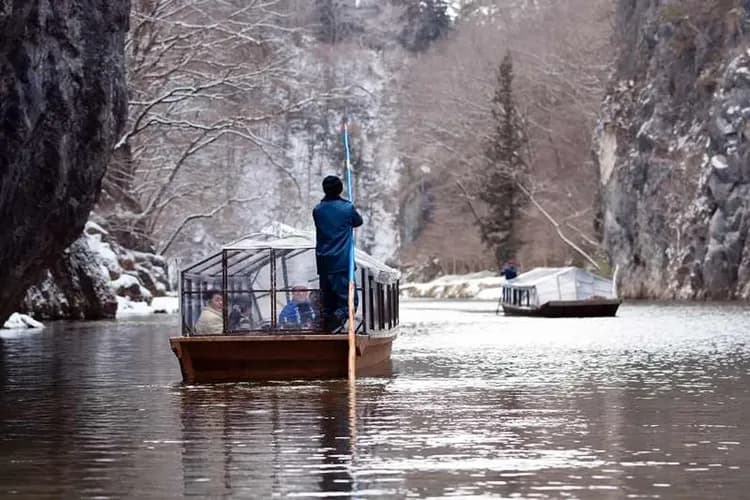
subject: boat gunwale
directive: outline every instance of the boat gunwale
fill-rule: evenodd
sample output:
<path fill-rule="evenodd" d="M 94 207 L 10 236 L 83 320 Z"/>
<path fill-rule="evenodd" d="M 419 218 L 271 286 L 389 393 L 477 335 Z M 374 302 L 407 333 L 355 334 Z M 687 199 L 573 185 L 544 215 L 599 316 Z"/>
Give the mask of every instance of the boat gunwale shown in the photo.
<path fill-rule="evenodd" d="M 240 341 L 249 342 L 272 341 L 296 341 L 303 340 L 326 341 L 348 341 L 348 334 L 334 334 L 325 332 L 315 333 L 255 333 L 240 335 L 227 335 L 177 336 L 169 338 L 170 342 L 176 341 L 185 342 L 225 342 Z M 357 333 L 355 338 L 359 340 L 395 339 L 399 332 L 398 328 L 394 328 L 386 331 L 370 334 L 365 334 Z"/>
<path fill-rule="evenodd" d="M 500 301 L 500 305 L 503 307 L 508 307 L 520 310 L 535 311 L 543 308 L 544 307 L 560 307 L 602 305 L 607 305 L 622 304 L 623 300 L 620 298 L 615 298 L 609 299 L 603 298 L 601 299 L 564 300 L 556 300 L 544 302 L 544 303 L 537 306 L 526 306 L 516 305 L 508 302 Z"/>
<path fill-rule="evenodd" d="M 622 304 L 622 298 L 598 298 L 596 299 L 563 300 L 548 301 L 538 307 L 562 307 L 579 306 L 602 305 L 607 305 Z"/>
<path fill-rule="evenodd" d="M 184 336 L 170 337 L 170 341 L 176 340 L 190 342 L 195 342 L 216 341 L 220 342 L 233 341 L 244 341 L 248 342 L 259 341 L 267 341 L 271 340 L 276 341 L 307 340 L 347 340 L 349 335 L 343 334 L 331 334 L 321 333 L 319 334 L 259 334 L 237 335 L 213 335 L 191 336 Z"/>
<path fill-rule="evenodd" d="M 595 317 L 615 317 L 617 311 L 622 303 L 622 299 L 618 298 L 612 299 L 595 299 L 568 301 L 549 301 L 539 306 L 532 307 L 526 306 L 518 306 L 502 302 L 501 304 L 503 311 L 506 315 L 515 316 L 541 317 L 548 318 L 572 318 Z M 603 314 L 593 314 L 589 311 L 602 308 L 613 309 Z M 580 313 L 587 310 L 587 314 Z"/>

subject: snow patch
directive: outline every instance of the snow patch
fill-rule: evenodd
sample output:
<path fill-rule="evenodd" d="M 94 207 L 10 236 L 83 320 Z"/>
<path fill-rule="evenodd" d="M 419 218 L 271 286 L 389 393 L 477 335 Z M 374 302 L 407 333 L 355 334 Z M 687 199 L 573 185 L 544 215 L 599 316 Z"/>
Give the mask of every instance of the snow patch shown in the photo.
<path fill-rule="evenodd" d="M 174 296 L 165 296 L 163 297 L 156 297 L 152 300 L 151 307 L 153 313 L 158 314 L 177 314 L 179 311 L 179 301 L 178 297 Z"/>
<path fill-rule="evenodd" d="M 471 298 L 481 300 L 497 300 L 500 295 L 502 286 L 505 282 L 505 278 L 488 271 L 464 275 L 446 275 L 426 283 L 406 283 L 401 285 L 400 291 L 402 296 L 414 298 Z"/>
<path fill-rule="evenodd" d="M 13 313 L 4 324 L 2 328 L 9 329 L 27 329 L 31 328 L 35 329 L 44 328 L 43 324 L 35 320 L 31 317 L 27 315 L 18 313 Z"/>
<path fill-rule="evenodd" d="M 120 275 L 122 271 L 116 254 L 113 250 L 109 243 L 102 242 L 102 234 L 90 234 L 86 233 L 86 242 L 89 248 L 96 256 L 102 265 L 106 269 L 109 276 L 115 277 Z"/>
<path fill-rule="evenodd" d="M 712 167 L 718 170 L 722 170 L 728 168 L 728 163 L 727 158 L 723 155 L 713 155 L 710 160 Z"/>
<path fill-rule="evenodd" d="M 121 288 L 125 288 L 125 289 L 137 286 L 140 287 L 140 281 L 134 276 L 127 274 L 122 274 L 118 279 L 111 281 L 110 286 L 114 292 Z"/>
<path fill-rule="evenodd" d="M 474 297 L 474 299 L 481 300 L 485 300 L 498 301 L 502 294 L 502 287 L 494 287 L 490 288 L 486 288 L 479 291 Z"/>
<path fill-rule="evenodd" d="M 117 296 L 118 308 L 117 307 L 116 319 L 131 316 L 139 316 L 150 315 L 154 313 L 154 309 L 145 302 L 135 302 L 125 297 Z"/>
<path fill-rule="evenodd" d="M 86 222 L 84 231 L 88 235 L 100 234 L 101 235 L 109 235 L 108 231 L 107 231 L 98 224 L 90 220 Z"/>

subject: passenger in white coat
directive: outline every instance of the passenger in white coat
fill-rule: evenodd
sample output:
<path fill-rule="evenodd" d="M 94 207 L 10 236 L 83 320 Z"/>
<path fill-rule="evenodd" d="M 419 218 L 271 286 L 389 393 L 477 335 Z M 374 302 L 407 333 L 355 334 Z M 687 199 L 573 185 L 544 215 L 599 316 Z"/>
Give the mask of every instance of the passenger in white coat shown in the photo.
<path fill-rule="evenodd" d="M 206 293 L 207 300 L 207 304 L 203 309 L 195 325 L 195 331 L 197 335 L 215 335 L 223 333 L 223 297 L 221 292 L 217 291 L 210 291 Z"/>

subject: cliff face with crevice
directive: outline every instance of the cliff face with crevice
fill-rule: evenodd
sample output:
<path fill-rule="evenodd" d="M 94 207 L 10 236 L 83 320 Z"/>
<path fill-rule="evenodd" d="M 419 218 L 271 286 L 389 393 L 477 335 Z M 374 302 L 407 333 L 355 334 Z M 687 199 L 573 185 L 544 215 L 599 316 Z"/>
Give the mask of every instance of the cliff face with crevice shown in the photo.
<path fill-rule="evenodd" d="M 129 0 L 71 0 L 55 1 L 33 0 L 15 1 L 0 1 L 0 324 L 4 321 L 19 303 L 27 287 L 38 280 L 44 272 L 58 260 L 63 250 L 79 236 L 97 197 L 112 147 L 123 125 L 127 110 L 124 57 L 124 40 L 128 25 Z"/>
<path fill-rule="evenodd" d="M 618 0 L 616 15 L 618 54 L 614 75 L 596 134 L 595 157 L 600 178 L 600 205 L 599 230 L 613 265 L 619 266 L 619 290 L 624 297 L 678 299 L 750 299 L 750 101 L 750 0 Z"/>

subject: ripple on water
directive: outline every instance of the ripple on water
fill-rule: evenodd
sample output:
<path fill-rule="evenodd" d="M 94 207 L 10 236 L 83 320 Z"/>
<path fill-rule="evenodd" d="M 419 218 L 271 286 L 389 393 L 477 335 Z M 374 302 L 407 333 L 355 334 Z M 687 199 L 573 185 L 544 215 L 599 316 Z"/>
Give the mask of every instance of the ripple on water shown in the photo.
<path fill-rule="evenodd" d="M 59 323 L 37 332 L 0 334 L 0 496 L 43 497 L 221 497 L 254 498 L 288 497 L 429 498 L 445 497 L 604 498 L 712 498 L 719 485 L 724 497 L 743 497 L 747 460 L 750 360 L 744 329 L 750 318 L 749 309 L 736 306 L 624 305 L 617 319 L 549 320 L 495 316 L 491 302 L 402 302 L 402 331 L 393 348 L 393 378 L 360 380 L 357 386 L 356 419 L 351 416 L 346 382 L 337 381 L 183 385 L 166 339 L 176 327 L 174 318 L 165 317 L 127 322 Z"/>

